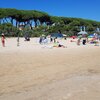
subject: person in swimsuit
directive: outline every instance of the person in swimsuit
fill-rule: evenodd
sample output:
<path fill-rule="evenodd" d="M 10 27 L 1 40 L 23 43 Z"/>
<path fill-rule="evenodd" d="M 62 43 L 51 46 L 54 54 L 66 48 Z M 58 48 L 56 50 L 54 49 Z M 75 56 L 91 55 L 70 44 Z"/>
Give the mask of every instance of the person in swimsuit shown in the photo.
<path fill-rule="evenodd" d="M 5 47 L 5 36 L 2 32 L 1 43 L 2 41 L 2 46 Z"/>

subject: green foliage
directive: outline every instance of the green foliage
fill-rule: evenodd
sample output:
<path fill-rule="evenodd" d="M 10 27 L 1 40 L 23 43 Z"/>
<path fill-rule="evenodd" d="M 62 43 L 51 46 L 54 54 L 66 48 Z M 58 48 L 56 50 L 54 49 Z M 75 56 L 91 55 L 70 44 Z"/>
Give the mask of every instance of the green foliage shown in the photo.
<path fill-rule="evenodd" d="M 68 36 L 76 35 L 75 34 L 80 31 L 80 26 L 84 26 L 86 27 L 86 31 L 89 33 L 93 33 L 96 29 L 97 27 L 100 28 L 100 22 L 95 21 L 86 19 L 78 18 L 65 17 L 51 16 L 46 13 L 41 11 L 31 10 L 19 10 L 11 8 L 0 8 L 0 33 L 4 32 L 5 33 L 9 36 L 16 36 L 20 35 L 21 36 L 25 36 L 23 35 L 27 32 L 30 36 L 39 36 L 43 34 L 48 35 L 55 32 L 58 32 L 59 29 L 62 33 L 69 35 Z M 24 29 L 23 30 L 19 30 L 19 26 L 22 25 L 24 26 Z M 35 26 L 35 28 L 32 27 L 33 23 Z"/>

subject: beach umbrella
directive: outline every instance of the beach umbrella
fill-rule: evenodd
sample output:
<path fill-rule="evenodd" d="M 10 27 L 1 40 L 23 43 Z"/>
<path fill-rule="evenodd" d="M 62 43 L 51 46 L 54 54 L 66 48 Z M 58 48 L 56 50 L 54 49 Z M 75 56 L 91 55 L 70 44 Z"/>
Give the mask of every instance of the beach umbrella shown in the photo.
<path fill-rule="evenodd" d="M 71 36 L 71 38 L 75 39 L 76 38 L 78 37 L 76 36 Z"/>
<path fill-rule="evenodd" d="M 67 35 L 65 34 L 63 34 L 63 37 L 67 37 Z"/>
<path fill-rule="evenodd" d="M 57 38 L 55 37 L 59 38 L 63 38 L 63 34 L 59 33 L 53 33 L 52 32 L 51 37 Z"/>
<path fill-rule="evenodd" d="M 91 34 L 87 37 L 89 38 L 93 38 L 94 36 L 94 34 Z"/>
<path fill-rule="evenodd" d="M 78 38 L 82 38 L 82 35 L 79 35 Z"/>
<path fill-rule="evenodd" d="M 79 35 L 87 35 L 87 32 L 83 31 L 82 31 L 77 34 Z"/>

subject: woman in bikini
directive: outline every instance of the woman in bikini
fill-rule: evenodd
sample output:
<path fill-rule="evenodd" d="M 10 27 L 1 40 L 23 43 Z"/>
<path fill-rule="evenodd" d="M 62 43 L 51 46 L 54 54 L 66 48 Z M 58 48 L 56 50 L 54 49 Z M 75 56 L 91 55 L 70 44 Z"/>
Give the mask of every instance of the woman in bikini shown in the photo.
<path fill-rule="evenodd" d="M 3 33 L 1 38 L 2 46 L 5 47 L 5 35 Z"/>

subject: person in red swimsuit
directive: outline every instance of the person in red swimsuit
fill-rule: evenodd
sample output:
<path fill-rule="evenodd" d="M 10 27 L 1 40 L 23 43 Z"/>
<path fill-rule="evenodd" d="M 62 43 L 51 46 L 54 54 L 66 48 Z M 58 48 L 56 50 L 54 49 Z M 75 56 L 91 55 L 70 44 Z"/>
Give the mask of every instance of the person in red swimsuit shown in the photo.
<path fill-rule="evenodd" d="M 1 38 L 2 46 L 5 47 L 5 35 L 3 33 Z"/>

